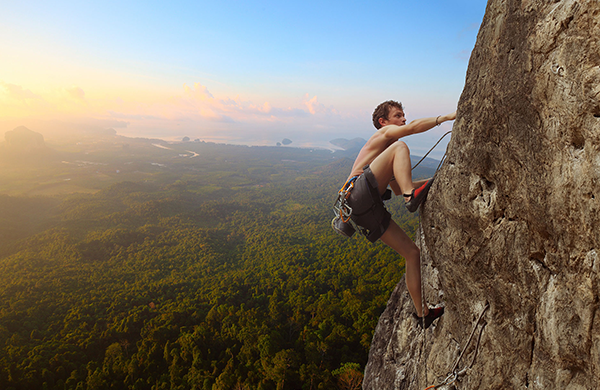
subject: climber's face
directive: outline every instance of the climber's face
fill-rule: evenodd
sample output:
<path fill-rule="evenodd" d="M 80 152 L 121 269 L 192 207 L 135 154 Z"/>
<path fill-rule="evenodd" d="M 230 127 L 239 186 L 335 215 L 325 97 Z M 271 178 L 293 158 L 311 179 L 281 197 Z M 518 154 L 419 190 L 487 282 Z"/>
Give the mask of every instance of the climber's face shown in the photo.
<path fill-rule="evenodd" d="M 380 119 L 380 124 L 381 122 L 382 126 L 393 125 L 402 126 L 406 124 L 406 120 L 405 115 L 403 111 L 396 107 L 392 107 L 389 112 L 388 117 L 387 119 Z"/>

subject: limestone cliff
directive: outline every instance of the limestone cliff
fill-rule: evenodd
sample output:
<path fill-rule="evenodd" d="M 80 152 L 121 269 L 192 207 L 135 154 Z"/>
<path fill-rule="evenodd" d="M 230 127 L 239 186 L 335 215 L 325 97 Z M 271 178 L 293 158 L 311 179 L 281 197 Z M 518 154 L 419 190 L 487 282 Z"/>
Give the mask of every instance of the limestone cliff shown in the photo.
<path fill-rule="evenodd" d="M 446 161 L 439 173 L 423 208 L 420 241 L 425 295 L 431 304 L 445 304 L 447 313 L 427 331 L 418 331 L 410 314 L 414 311 L 403 280 L 398 284 L 378 325 L 373 341 L 363 384 L 364 389 L 424 389 L 443 380 L 454 365 L 486 303 L 490 305 L 478 329 L 483 329 L 477 357 L 475 348 L 478 331 L 456 370 L 473 365 L 448 388 L 471 389 L 600 389 L 600 332 L 599 303 L 600 241 L 600 1 L 490 0 L 471 58 Z"/>

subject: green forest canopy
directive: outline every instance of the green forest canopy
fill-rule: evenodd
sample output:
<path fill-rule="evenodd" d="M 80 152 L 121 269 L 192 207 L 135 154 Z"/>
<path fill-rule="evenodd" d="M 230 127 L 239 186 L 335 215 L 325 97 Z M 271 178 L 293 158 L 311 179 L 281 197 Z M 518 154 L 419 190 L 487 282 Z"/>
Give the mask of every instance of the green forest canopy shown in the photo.
<path fill-rule="evenodd" d="M 372 334 L 391 291 L 403 275 L 403 260 L 383 244 L 372 245 L 359 235 L 347 240 L 335 234 L 329 226 L 335 194 L 351 168 L 352 156 L 320 150 L 234 146 L 198 143 L 154 145 L 158 141 L 110 137 L 54 145 L 42 158 L 30 159 L 3 151 L 0 208 L 0 389 L 326 389 L 345 388 L 346 374 L 363 371 Z M 394 200 L 387 204 L 397 221 L 412 236 L 419 222 Z"/>

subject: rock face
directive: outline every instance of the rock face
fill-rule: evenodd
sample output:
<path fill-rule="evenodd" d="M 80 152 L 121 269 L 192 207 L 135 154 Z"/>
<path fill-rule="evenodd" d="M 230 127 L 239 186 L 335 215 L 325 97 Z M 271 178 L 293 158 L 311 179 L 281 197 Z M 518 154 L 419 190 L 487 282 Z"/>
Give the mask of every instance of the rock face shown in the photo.
<path fill-rule="evenodd" d="M 441 382 L 453 368 L 486 304 L 490 305 L 456 371 L 472 365 L 449 388 L 472 389 L 600 389 L 600 314 L 599 310 L 600 235 L 600 1 L 490 0 L 471 58 L 445 165 L 441 168 L 422 210 L 420 242 L 425 296 L 431 305 L 445 304 L 447 313 L 427 331 L 416 330 L 412 304 L 403 280 L 398 284 L 378 325 L 373 341 L 363 384 L 363 389 L 422 389 Z M 482 332 L 479 348 L 474 347 L 480 328 Z"/>

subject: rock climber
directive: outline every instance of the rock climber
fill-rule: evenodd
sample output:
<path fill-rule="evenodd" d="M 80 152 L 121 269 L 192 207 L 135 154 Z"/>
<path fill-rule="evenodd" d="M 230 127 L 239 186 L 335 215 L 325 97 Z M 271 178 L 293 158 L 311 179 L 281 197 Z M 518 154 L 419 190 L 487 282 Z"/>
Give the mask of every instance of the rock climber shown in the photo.
<path fill-rule="evenodd" d="M 385 207 L 382 201 L 392 195 L 388 189 L 388 184 L 397 196 L 402 195 L 408 210 L 413 213 L 425 199 L 434 178 L 413 182 L 411 168 L 410 151 L 405 142 L 398 140 L 404 137 L 426 131 L 447 121 L 456 119 L 456 112 L 435 117 L 418 119 L 407 124 L 402 104 L 391 100 L 382 103 L 375 109 L 372 118 L 377 131 L 369 139 L 359 152 L 345 187 L 352 186 L 346 201 L 351 210 L 351 219 L 373 243 L 380 239 L 405 258 L 405 277 L 408 290 L 415 307 L 418 326 L 428 328 L 434 320 L 444 313 L 444 307 L 429 308 L 421 296 L 421 281 L 420 250 L 402 229 L 392 219 Z M 333 223 L 334 229 L 343 234 L 337 225 Z"/>

